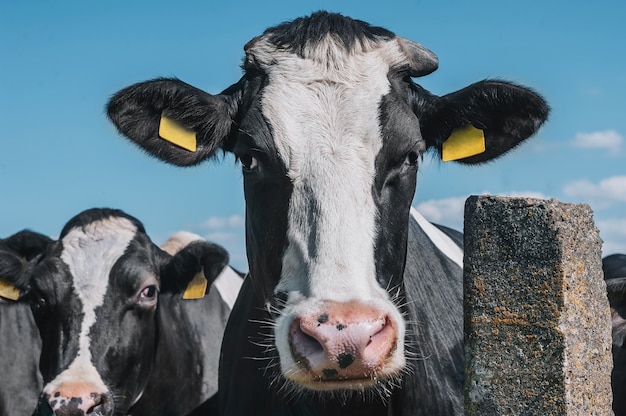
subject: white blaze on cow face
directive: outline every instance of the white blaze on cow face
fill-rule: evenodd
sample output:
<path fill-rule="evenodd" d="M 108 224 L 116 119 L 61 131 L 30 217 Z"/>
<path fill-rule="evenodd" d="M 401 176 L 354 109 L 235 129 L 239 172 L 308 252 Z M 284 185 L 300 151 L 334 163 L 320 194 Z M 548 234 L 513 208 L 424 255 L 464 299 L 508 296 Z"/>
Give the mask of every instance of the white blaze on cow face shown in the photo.
<path fill-rule="evenodd" d="M 127 218 L 111 217 L 106 219 L 92 222 L 84 226 L 73 229 L 62 239 L 63 249 L 61 259 L 68 265 L 72 278 L 72 287 L 81 302 L 83 315 L 79 337 L 79 346 L 77 354 L 73 362 L 53 380 L 44 387 L 44 393 L 52 397 L 66 384 L 73 384 L 77 382 L 84 382 L 94 389 L 97 394 L 107 392 L 107 388 L 96 368 L 93 364 L 90 349 L 90 329 L 96 321 L 96 309 L 103 304 L 109 281 L 109 275 L 114 265 L 123 254 L 137 232 L 136 228 Z"/>
<path fill-rule="evenodd" d="M 367 41 L 349 52 L 330 37 L 305 51 L 302 57 L 276 47 L 262 38 L 247 50 L 268 75 L 268 82 L 263 91 L 262 112 L 271 127 L 274 140 L 293 186 L 293 192 L 289 200 L 287 242 L 282 264 L 282 273 L 276 292 L 288 293 L 287 303 L 276 323 L 276 344 L 280 356 L 282 372 L 286 377 L 305 384 L 309 375 L 303 375 L 293 357 L 289 345 L 289 327 L 298 316 L 321 313 L 326 306 L 351 302 L 379 309 L 396 331 L 396 344 L 384 366 L 376 370 L 382 376 L 399 373 L 405 364 L 403 347 L 404 325 L 401 317 L 385 289 L 377 283 L 374 253 L 375 248 L 377 208 L 372 192 L 376 172 L 375 162 L 382 145 L 382 137 L 379 112 L 382 97 L 390 92 L 388 71 L 406 60 L 395 40 L 377 42 Z"/>

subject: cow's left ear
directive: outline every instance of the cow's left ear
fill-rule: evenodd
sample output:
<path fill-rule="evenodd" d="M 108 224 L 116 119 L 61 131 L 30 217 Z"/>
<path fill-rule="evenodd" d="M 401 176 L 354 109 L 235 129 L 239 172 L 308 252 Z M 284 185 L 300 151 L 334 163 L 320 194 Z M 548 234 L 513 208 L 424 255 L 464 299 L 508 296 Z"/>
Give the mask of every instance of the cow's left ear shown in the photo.
<path fill-rule="evenodd" d="M 203 273 L 206 280 L 206 290 L 210 286 L 228 264 L 229 258 L 228 252 L 222 246 L 205 241 L 194 241 L 183 248 L 168 260 L 161 268 L 161 293 L 183 293 L 188 290 L 192 282 L 198 273 Z M 198 297 L 202 297 L 205 293 L 200 293 Z"/>
<path fill-rule="evenodd" d="M 429 148 L 435 148 L 445 161 L 456 161 L 468 164 L 475 164 L 492 160 L 507 152 L 535 133 L 548 117 L 549 107 L 546 102 L 540 95 L 528 88 L 504 81 L 486 80 L 471 85 L 459 91 L 440 97 L 434 96 L 418 85 L 413 85 L 413 108 L 420 121 L 421 133 Z"/>
<path fill-rule="evenodd" d="M 27 292 L 29 285 L 31 262 L 40 254 L 44 252 L 53 240 L 41 234 L 27 230 L 23 230 L 1 241 L 0 242 L 0 298 L 15 301 L 19 300 Z"/>

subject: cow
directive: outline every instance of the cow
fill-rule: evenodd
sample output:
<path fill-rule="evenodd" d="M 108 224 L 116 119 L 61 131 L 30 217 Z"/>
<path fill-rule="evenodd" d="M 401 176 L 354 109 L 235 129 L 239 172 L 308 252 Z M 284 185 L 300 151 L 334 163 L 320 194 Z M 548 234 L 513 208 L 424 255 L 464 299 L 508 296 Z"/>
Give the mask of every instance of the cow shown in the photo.
<path fill-rule="evenodd" d="M 196 165 L 223 151 L 232 152 L 241 163 L 246 207 L 246 242 L 249 270 L 224 334 L 219 381 L 220 411 L 226 415 L 459 415 L 463 413 L 463 355 L 462 266 L 458 260 L 460 234 L 432 226 L 411 211 L 418 167 L 426 151 L 440 152 L 442 159 L 475 165 L 495 159 L 533 135 L 547 118 L 550 109 L 544 99 L 531 89 L 501 80 L 484 80 L 442 97 L 429 92 L 412 79 L 432 73 L 439 65 L 435 55 L 421 45 L 379 27 L 338 14 L 322 11 L 269 28 L 246 44 L 242 79 L 218 94 L 210 94 L 175 78 L 160 78 L 134 84 L 110 96 L 106 112 L 119 133 L 156 158 L 177 166 Z M 447 247 L 458 254 L 444 254 L 439 247 Z"/>
<path fill-rule="evenodd" d="M 41 347 L 41 341 L 28 303 L 22 300 L 24 295 L 15 291 L 8 281 L 17 278 L 24 264 L 30 261 L 50 243 L 51 239 L 41 234 L 30 231 L 22 231 L 0 241 L 0 375 L 0 416 L 10 416 L 31 414 L 37 403 L 37 398 L 42 386 L 42 379 L 38 368 L 38 364 Z"/>
<path fill-rule="evenodd" d="M 221 342 L 230 308 L 215 290 L 205 291 L 227 267 L 228 254 L 221 246 L 205 241 L 194 241 L 176 249 L 173 257 L 152 243 L 140 221 L 120 210 L 97 208 L 84 211 L 72 218 L 64 227 L 57 241 L 51 241 L 31 262 L 22 262 L 20 270 L 6 279 L 28 299 L 42 340 L 39 368 L 43 377 L 43 386 L 34 415 L 186 415 L 205 401 L 214 401 L 217 388 L 217 369 Z"/>
<path fill-rule="evenodd" d="M 602 264 L 611 311 L 612 331 L 612 338 L 613 368 L 611 376 L 611 381 L 613 393 L 613 410 L 616 416 L 626 416 L 626 298 L 626 254 L 613 254 L 603 258 Z"/>

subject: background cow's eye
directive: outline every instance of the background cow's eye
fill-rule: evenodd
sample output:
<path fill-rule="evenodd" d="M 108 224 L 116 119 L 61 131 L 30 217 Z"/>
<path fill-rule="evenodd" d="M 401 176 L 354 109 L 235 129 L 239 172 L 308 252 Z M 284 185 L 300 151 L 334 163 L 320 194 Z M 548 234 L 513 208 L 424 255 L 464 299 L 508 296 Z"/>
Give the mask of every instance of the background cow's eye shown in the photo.
<path fill-rule="evenodd" d="M 239 158 L 243 169 L 248 171 L 256 169 L 258 166 L 258 162 L 257 158 L 256 158 L 250 154 L 242 154 Z"/>
<path fill-rule="evenodd" d="M 145 287 L 140 291 L 140 292 L 138 296 L 138 301 L 141 302 L 151 302 L 155 301 L 158 294 L 158 287 L 155 285 L 150 285 Z"/>
<path fill-rule="evenodd" d="M 36 312 L 40 311 L 44 309 L 48 306 L 48 303 L 46 299 L 43 295 L 36 293 L 32 293 L 31 296 L 31 306 L 33 311 Z"/>

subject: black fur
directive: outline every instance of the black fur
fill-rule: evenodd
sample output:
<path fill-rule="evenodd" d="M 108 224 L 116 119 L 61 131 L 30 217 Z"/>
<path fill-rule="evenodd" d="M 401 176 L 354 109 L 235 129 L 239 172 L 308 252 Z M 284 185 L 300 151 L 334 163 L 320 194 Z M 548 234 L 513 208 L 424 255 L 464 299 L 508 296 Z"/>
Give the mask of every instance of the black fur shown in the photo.
<path fill-rule="evenodd" d="M 135 143 L 149 153 L 160 159 L 166 159 L 180 166 L 195 165 L 214 155 L 216 150 L 222 146 L 231 128 L 234 107 L 227 96 L 213 96 L 176 79 L 161 78 L 136 84 L 119 91 L 111 98 L 106 112 L 121 134 L 135 138 Z M 197 152 L 192 152 L 174 145 L 163 147 L 164 140 L 158 134 L 160 120 L 162 113 L 174 119 L 187 128 L 196 132 L 197 140 Z M 150 107 L 145 106 L 146 101 L 151 103 Z"/>
<path fill-rule="evenodd" d="M 42 387 L 42 378 L 38 368 L 38 363 L 41 350 L 41 341 L 29 305 L 23 297 L 16 302 L 0 298 L 0 416 L 30 415 L 36 404 L 38 394 Z M 28 262 L 34 259 L 40 252 L 44 251 L 52 240 L 45 236 L 28 230 L 24 230 L 0 241 L 0 277 L 9 282 L 21 287 L 23 292 L 28 285 L 28 275 L 24 272 Z"/>
<path fill-rule="evenodd" d="M 268 29 L 263 33 L 272 43 L 279 47 L 284 48 L 302 57 L 306 48 L 313 48 L 321 41 L 330 35 L 337 39 L 348 52 L 361 45 L 366 40 L 384 41 L 393 38 L 394 34 L 390 31 L 380 27 L 372 26 L 365 22 L 348 18 L 338 14 L 320 11 L 309 16 L 296 19 Z"/>
<path fill-rule="evenodd" d="M 612 344 L 613 362 L 614 364 L 611 376 L 611 380 L 613 393 L 613 410 L 616 416 L 626 416 L 626 323 L 616 323 L 614 320 L 612 330 Z M 604 257 L 602 263 L 610 306 L 613 314 L 617 314 L 622 319 L 626 319 L 626 254 L 615 254 Z"/>

